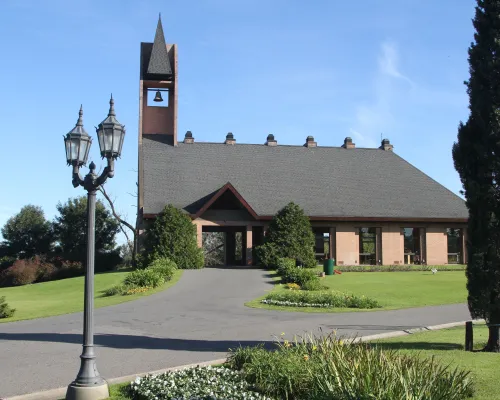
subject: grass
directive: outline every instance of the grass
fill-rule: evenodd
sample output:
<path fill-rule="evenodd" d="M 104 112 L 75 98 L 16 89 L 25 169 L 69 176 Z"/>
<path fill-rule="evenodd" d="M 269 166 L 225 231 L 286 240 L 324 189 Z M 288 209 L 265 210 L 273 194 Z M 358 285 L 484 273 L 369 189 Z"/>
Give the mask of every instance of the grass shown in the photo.
<path fill-rule="evenodd" d="M 329 288 L 358 295 L 363 295 L 376 300 L 381 304 L 382 308 L 373 309 L 373 311 L 418 307 L 459 303 L 465 303 L 467 297 L 465 271 L 450 271 L 434 274 L 430 272 L 420 271 L 418 272 L 394 272 L 390 273 L 384 272 L 353 272 L 330 276 L 321 279 L 321 283 Z M 369 311 L 364 309 L 351 309 L 343 308 L 323 309 L 274 306 L 266 305 L 259 302 L 266 296 L 262 296 L 245 304 L 247 307 L 299 312 L 336 312 Z M 277 283 L 271 291 L 282 291 L 289 290 L 279 283 L 279 278 L 275 277 Z"/>
<path fill-rule="evenodd" d="M 437 331 L 417 333 L 411 335 L 389 339 L 379 340 L 374 343 L 383 348 L 398 349 L 405 353 L 416 352 L 425 357 L 434 356 L 444 364 L 470 370 L 474 379 L 476 392 L 474 400 L 498 399 L 500 391 L 500 381 L 497 374 L 500 369 L 500 354 L 464 351 L 465 330 L 463 326 L 458 328 L 446 329 Z M 474 336 L 475 348 L 482 348 L 487 341 L 488 333 L 486 325 L 474 325 Z"/>
<path fill-rule="evenodd" d="M 0 296 L 5 296 L 8 303 L 11 307 L 16 309 L 14 316 L 10 318 L 0 319 L 0 323 L 39 318 L 83 311 L 83 299 L 84 277 L 78 277 L 54 281 L 16 287 L 0 288 Z M 122 282 L 128 272 L 124 271 L 95 274 L 95 307 L 98 308 L 128 302 L 166 289 L 174 285 L 182 275 L 182 270 L 177 270 L 172 279 L 162 286 L 143 293 L 126 296 L 118 296 L 104 297 L 104 291 Z"/>

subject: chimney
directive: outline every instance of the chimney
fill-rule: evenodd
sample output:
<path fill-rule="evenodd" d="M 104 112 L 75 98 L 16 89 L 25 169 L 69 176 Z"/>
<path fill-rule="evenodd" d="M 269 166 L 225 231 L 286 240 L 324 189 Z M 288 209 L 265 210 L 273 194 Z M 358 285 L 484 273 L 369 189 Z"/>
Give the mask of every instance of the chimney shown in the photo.
<path fill-rule="evenodd" d="M 232 133 L 230 132 L 226 135 L 226 139 L 224 143 L 230 145 L 234 145 L 236 142 Z"/>
<path fill-rule="evenodd" d="M 312 136 L 308 136 L 306 139 L 306 144 L 305 142 L 304 146 L 309 148 L 312 147 L 317 147 L 317 142 L 314 141 L 314 137 Z"/>
<path fill-rule="evenodd" d="M 267 137 L 266 143 L 264 143 L 268 146 L 277 146 L 277 141 L 275 139 L 273 134 L 269 134 Z"/>
<path fill-rule="evenodd" d="M 347 137 L 344 139 L 344 143 L 342 147 L 347 149 L 351 149 L 355 148 L 355 143 L 352 142 L 352 138 L 351 137 Z"/>
<path fill-rule="evenodd" d="M 389 139 L 386 138 L 382 140 L 381 145 L 379 148 L 384 150 L 385 151 L 392 151 L 393 149 L 393 145 L 391 144 L 390 143 Z"/>
<path fill-rule="evenodd" d="M 194 143 L 194 139 L 191 131 L 187 131 L 185 135 L 185 137 L 183 143 L 187 144 L 191 144 Z"/>

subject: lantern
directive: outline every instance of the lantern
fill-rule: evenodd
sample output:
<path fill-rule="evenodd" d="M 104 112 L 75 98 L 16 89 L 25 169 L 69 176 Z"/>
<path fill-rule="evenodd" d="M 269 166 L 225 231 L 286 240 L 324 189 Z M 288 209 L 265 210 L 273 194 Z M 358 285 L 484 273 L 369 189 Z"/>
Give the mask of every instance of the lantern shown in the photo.
<path fill-rule="evenodd" d="M 87 163 L 88 156 L 92 141 L 91 137 L 88 135 L 83 126 L 83 110 L 81 106 L 79 113 L 79 117 L 75 126 L 64 138 L 66 153 L 67 164 L 80 167 Z"/>
<path fill-rule="evenodd" d="M 116 158 L 120 157 L 122 149 L 125 133 L 125 129 L 124 125 L 121 125 L 116 118 L 114 107 L 114 101 L 111 95 L 109 112 L 107 118 L 100 123 L 96 129 L 102 158 Z"/>

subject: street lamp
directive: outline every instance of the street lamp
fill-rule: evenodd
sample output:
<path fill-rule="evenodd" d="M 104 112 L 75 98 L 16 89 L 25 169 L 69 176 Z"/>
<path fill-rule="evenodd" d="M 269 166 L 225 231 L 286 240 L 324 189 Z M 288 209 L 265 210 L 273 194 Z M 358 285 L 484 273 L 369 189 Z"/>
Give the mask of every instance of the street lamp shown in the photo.
<path fill-rule="evenodd" d="M 95 211 L 96 193 L 99 187 L 104 184 L 107 179 L 114 177 L 114 160 L 120 157 L 126 128 L 117 121 L 114 106 L 114 101 L 111 95 L 109 112 L 106 119 L 100 123 L 96 129 L 102 158 L 107 158 L 107 165 L 99 177 L 95 173 L 96 166 L 92 161 L 89 166 L 90 171 L 83 179 L 79 172 L 79 168 L 86 164 L 92 140 L 83 127 L 83 111 L 81 107 L 77 124 L 64 138 L 67 163 L 73 167 L 73 177 L 72 182 L 74 187 L 83 186 L 88 193 L 87 212 L 87 251 L 85 277 L 84 303 L 83 340 L 83 351 L 81 355 L 81 365 L 77 377 L 68 387 L 66 395 L 66 400 L 95 400 L 109 398 L 108 384 L 100 375 L 97 369 L 93 338 L 94 275 L 95 243 Z"/>

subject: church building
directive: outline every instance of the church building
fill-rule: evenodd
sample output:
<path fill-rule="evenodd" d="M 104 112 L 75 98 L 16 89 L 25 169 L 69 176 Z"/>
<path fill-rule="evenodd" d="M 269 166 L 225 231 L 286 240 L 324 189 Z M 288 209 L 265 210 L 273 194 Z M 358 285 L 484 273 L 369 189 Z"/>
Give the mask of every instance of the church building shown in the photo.
<path fill-rule="evenodd" d="M 138 207 L 140 226 L 145 226 L 169 203 L 183 210 L 196 226 L 199 246 L 204 232 L 225 232 L 225 264 L 230 265 L 253 265 L 252 249 L 262 243 L 269 221 L 283 207 L 292 201 L 301 206 L 309 217 L 316 237 L 316 254 L 318 258 L 333 257 L 338 265 L 358 265 L 371 264 L 394 265 L 419 263 L 433 265 L 464 262 L 468 212 L 464 200 L 397 155 L 389 139 L 383 139 L 379 148 L 358 148 L 348 136 L 336 146 L 323 146 L 310 135 L 296 145 L 282 145 L 273 134 L 263 136 L 260 144 L 239 143 L 235 134 L 228 132 L 215 142 L 198 142 L 190 130 L 179 138 L 177 128 L 178 70 L 177 45 L 165 43 L 162 25 L 159 19 L 153 43 L 141 43 L 140 64 Z M 236 250 L 237 234 L 242 243 L 240 251 Z"/>

